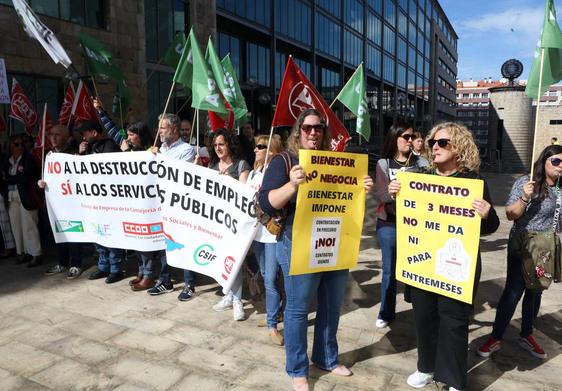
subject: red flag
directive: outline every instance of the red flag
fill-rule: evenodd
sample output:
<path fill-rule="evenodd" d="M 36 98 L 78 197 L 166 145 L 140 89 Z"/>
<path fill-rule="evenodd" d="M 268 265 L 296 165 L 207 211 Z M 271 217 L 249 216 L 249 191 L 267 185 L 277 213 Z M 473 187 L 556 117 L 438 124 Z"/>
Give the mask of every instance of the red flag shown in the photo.
<path fill-rule="evenodd" d="M 331 149 L 335 151 L 344 151 L 345 143 L 351 138 L 345 128 L 316 89 L 293 61 L 291 56 L 289 57 L 281 87 L 273 120 L 272 126 L 293 126 L 299 114 L 306 109 L 313 108 L 322 113 L 327 123 L 331 138 Z"/>
<path fill-rule="evenodd" d="M 2 115 L 0 115 L 0 132 L 6 132 L 7 130 L 7 129 L 4 119 Z"/>
<path fill-rule="evenodd" d="M 50 138 L 50 131 L 53 126 L 52 120 L 50 115 L 47 109 L 47 103 L 45 103 L 43 115 L 42 120 L 40 125 L 35 144 L 35 148 L 42 148 L 43 146 L 47 149 L 51 149 Z"/>
<path fill-rule="evenodd" d="M 90 120 L 99 121 L 90 95 L 88 90 L 85 84 L 80 80 L 76 93 L 71 111 L 71 113 L 75 120 L 75 122 L 86 120 Z"/>
<path fill-rule="evenodd" d="M 74 88 L 72 82 L 69 82 L 66 90 L 65 97 L 60 110 L 58 118 L 58 123 L 63 125 L 68 126 L 71 114 L 73 104 L 75 96 Z"/>
<path fill-rule="evenodd" d="M 16 80 L 14 77 L 12 82 L 11 99 L 12 99 L 10 108 L 9 117 L 13 118 L 23 123 L 28 133 L 31 134 L 32 131 L 38 120 L 38 114 L 31 104 L 23 89 Z"/>
<path fill-rule="evenodd" d="M 221 128 L 231 130 L 234 128 L 235 117 L 231 107 L 225 99 L 223 99 L 224 104 L 228 111 L 228 115 L 224 116 L 212 111 L 208 111 L 209 123 L 211 131 L 214 132 Z"/>

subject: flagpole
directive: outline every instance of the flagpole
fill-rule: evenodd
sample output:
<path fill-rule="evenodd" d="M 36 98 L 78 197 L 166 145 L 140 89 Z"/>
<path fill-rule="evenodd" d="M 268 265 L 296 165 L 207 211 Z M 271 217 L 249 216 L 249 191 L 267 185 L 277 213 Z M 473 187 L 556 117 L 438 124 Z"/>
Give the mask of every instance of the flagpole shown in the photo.
<path fill-rule="evenodd" d="M 121 129 L 125 128 L 124 127 L 123 114 L 122 110 L 122 106 L 121 95 L 119 98 L 119 107 L 120 115 L 121 125 Z"/>
<path fill-rule="evenodd" d="M 44 180 L 44 166 L 45 146 L 45 141 L 46 125 L 46 121 L 47 103 L 45 103 L 42 121 L 42 128 L 43 126 L 42 133 L 42 141 L 41 139 L 42 144 L 41 165 L 41 180 Z"/>
<path fill-rule="evenodd" d="M 159 134 L 159 131 L 162 119 L 164 114 L 166 114 L 167 110 L 172 94 L 174 90 L 175 85 L 175 81 L 173 81 L 163 112 L 159 119 L 157 133 L 156 131 L 156 136 L 154 141 L 153 146 L 155 146 L 157 142 Z"/>
<path fill-rule="evenodd" d="M 189 97 L 176 112 L 176 115 L 178 115 L 181 110 L 190 102 L 191 97 Z M 192 123 L 193 125 L 193 121 L 192 119 Z"/>
<path fill-rule="evenodd" d="M 264 173 L 268 165 L 268 160 L 271 144 L 272 139 L 273 135 L 274 126 L 271 126 L 270 133 L 268 141 L 268 144 L 266 152 L 264 166 L 263 171 Z"/>
<path fill-rule="evenodd" d="M 196 117 L 197 121 L 196 136 L 196 149 L 198 155 L 199 153 L 199 137 L 200 133 L 199 124 L 199 111 L 196 107 Z"/>
<path fill-rule="evenodd" d="M 530 176 L 529 180 L 533 180 L 534 169 L 535 155 L 537 132 L 539 113 L 541 93 L 543 72 L 544 58 L 544 48 L 541 48 L 541 56 L 539 76 L 539 80 L 537 92 L 537 104 L 536 109 L 534 130 L 533 137 L 533 142 L 531 164 Z"/>

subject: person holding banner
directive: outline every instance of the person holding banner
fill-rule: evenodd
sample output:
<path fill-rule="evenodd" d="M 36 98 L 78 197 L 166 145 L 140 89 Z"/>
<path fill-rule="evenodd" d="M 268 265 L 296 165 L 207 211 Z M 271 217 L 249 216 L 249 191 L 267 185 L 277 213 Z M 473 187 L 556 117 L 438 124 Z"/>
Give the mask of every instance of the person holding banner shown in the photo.
<path fill-rule="evenodd" d="M 435 381 L 446 383 L 445 389 L 450 391 L 461 390 L 466 387 L 467 367 L 468 333 L 469 319 L 473 310 L 473 305 L 431 292 L 410 286 L 414 317 L 414 323 L 418 345 L 418 357 L 417 370 L 407 378 L 407 384 L 415 388 L 421 388 Z M 466 127 L 459 124 L 449 122 L 436 125 L 429 133 L 426 144 L 431 152 L 432 164 L 427 173 L 447 177 L 482 179 L 478 172 L 480 164 L 479 152 L 472 135 Z M 499 220 L 492 203 L 487 185 L 484 180 L 484 199 L 475 199 L 472 203 L 472 207 L 481 218 L 481 236 L 495 232 L 499 225 Z M 478 251 L 473 293 L 475 294 L 481 271 L 481 259 Z M 387 188 L 389 193 L 394 199 L 400 190 L 400 183 L 392 180 Z"/>
<path fill-rule="evenodd" d="M 543 232 L 552 230 L 553 226 L 557 232 L 561 233 L 560 211 L 562 200 L 560 190 L 560 184 L 562 173 L 562 145 L 550 145 L 543 150 L 534 165 L 535 169 L 532 182 L 527 175 L 520 178 L 514 183 L 507 201 L 506 212 L 507 218 L 514 223 L 509 238 L 507 260 L 507 276 L 505 286 L 498 305 L 492 333 L 484 344 L 477 349 L 477 354 L 482 357 L 488 357 L 494 352 L 501 348 L 501 341 L 508 325 L 523 294 L 521 331 L 519 340 L 519 344 L 537 358 L 543 359 L 547 356 L 544 350 L 532 335 L 534 322 L 540 307 L 542 291 L 528 289 L 523 278 L 521 250 L 522 242 L 528 232 Z M 554 221 L 556 215 L 560 219 Z"/>
<path fill-rule="evenodd" d="M 277 240 L 275 235 L 271 234 L 261 223 L 252 245 L 252 248 L 257 259 L 262 277 L 264 281 L 265 290 L 266 312 L 266 322 L 272 342 L 277 345 L 283 345 L 283 337 L 277 328 L 277 326 L 282 309 L 280 292 L 277 288 L 277 280 L 279 265 L 277 261 L 275 252 Z M 273 157 L 283 151 L 283 145 L 281 139 L 278 135 L 274 135 L 270 143 L 268 135 L 260 135 L 255 138 L 255 146 L 254 150 L 255 156 L 254 170 L 250 172 L 247 183 L 250 186 L 258 193 L 263 180 L 263 174 L 266 164 L 266 153 L 268 145 L 270 144 L 269 154 L 268 159 L 269 163 Z"/>
<path fill-rule="evenodd" d="M 237 135 L 224 129 L 218 129 L 215 133 L 212 139 L 212 148 L 210 148 L 210 162 L 208 168 L 218 171 L 223 175 L 229 176 L 243 183 L 246 183 L 250 170 L 249 164 L 244 160 L 240 158 L 241 152 Z M 242 278 L 242 271 L 240 271 L 233 282 L 232 289 L 216 304 L 212 307 L 216 312 L 221 312 L 233 308 L 233 320 L 240 321 L 245 320 L 245 314 L 242 301 L 242 287 L 243 283 Z"/>
<path fill-rule="evenodd" d="M 385 139 L 381 156 L 377 163 L 376 170 L 375 198 L 378 204 L 376 211 L 377 218 L 376 233 L 381 248 L 382 258 L 381 302 L 379 314 L 375 324 L 377 328 L 384 328 L 395 319 L 396 295 L 396 280 L 395 276 L 396 264 L 396 204 L 388 192 L 388 184 L 395 179 L 398 171 L 420 172 L 429 165 L 425 158 L 414 153 L 412 141 L 418 137 L 412 128 L 404 124 L 392 125 Z"/>
<path fill-rule="evenodd" d="M 286 304 L 284 320 L 286 360 L 286 371 L 292 379 L 293 390 L 303 391 L 308 389 L 309 360 L 307 354 L 307 336 L 308 314 L 312 302 L 316 297 L 318 303 L 315 322 L 312 362 L 319 368 L 340 376 L 349 376 L 353 373 L 346 367 L 338 363 L 338 345 L 336 336 L 339 322 L 341 304 L 344 296 L 349 269 L 298 275 L 289 275 L 291 258 L 293 225 L 296 207 L 296 197 L 299 186 L 305 181 L 306 174 L 298 162 L 299 149 L 330 150 L 330 135 L 327 128 L 326 121 L 317 109 L 307 109 L 302 111 L 293 127 L 288 139 L 288 151 L 292 161 L 292 167 L 289 173 L 283 157 L 279 156 L 274 157 L 266 171 L 259 195 L 259 203 L 263 210 L 270 215 L 277 215 L 285 208 L 287 215 L 283 231 L 276 247 L 277 259 L 283 271 L 286 296 Z M 374 182 L 366 175 L 363 180 L 366 191 L 370 191 Z"/>

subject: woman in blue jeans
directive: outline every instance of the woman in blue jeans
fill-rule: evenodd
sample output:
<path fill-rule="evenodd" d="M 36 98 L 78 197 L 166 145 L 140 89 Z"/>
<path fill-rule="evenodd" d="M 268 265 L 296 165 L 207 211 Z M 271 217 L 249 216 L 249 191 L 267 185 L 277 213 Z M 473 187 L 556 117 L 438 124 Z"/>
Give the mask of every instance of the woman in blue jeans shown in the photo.
<path fill-rule="evenodd" d="M 375 324 L 379 328 L 384 328 L 395 318 L 396 296 L 396 280 L 395 276 L 396 260 L 396 206 L 388 191 L 388 184 L 396 178 L 396 174 L 400 171 L 419 172 L 430 164 L 425 158 L 414 154 L 412 142 L 418 137 L 410 126 L 399 124 L 391 127 L 385 139 L 381 156 L 376 167 L 375 197 L 378 204 L 376 212 L 377 218 L 376 232 L 382 255 L 381 301 L 379 314 Z"/>
<path fill-rule="evenodd" d="M 276 257 L 276 245 L 277 241 L 275 235 L 269 233 L 263 225 L 260 225 L 252 244 L 252 248 L 257 259 L 262 277 L 264 281 L 265 290 L 266 312 L 266 322 L 269 334 L 272 342 L 277 345 L 283 345 L 284 339 L 277 327 L 278 320 L 278 316 L 282 309 L 281 302 L 281 296 L 276 285 L 279 266 Z M 268 135 L 260 135 L 255 138 L 255 146 L 254 151 L 255 155 L 254 168 L 250 173 L 246 184 L 251 187 L 257 192 L 260 188 L 263 180 L 263 174 L 266 166 L 265 164 L 267 147 L 270 145 L 268 161 L 283 150 L 283 145 L 279 135 L 274 135 L 270 143 Z"/>
<path fill-rule="evenodd" d="M 506 211 L 507 219 L 515 221 L 510 233 L 508 247 L 506 284 L 498 305 L 492 333 L 484 344 L 477 349 L 477 354 L 483 357 L 488 357 L 494 352 L 501 348 L 501 341 L 513 315 L 519 301 L 523 295 L 521 330 L 519 340 L 519 345 L 536 357 L 542 359 L 546 358 L 547 354 L 533 336 L 533 324 L 540 307 L 542 291 L 527 289 L 525 283 L 522 272 L 522 261 L 520 253 L 521 237 L 527 232 L 541 232 L 551 230 L 554 224 L 560 233 L 560 219 L 555 223 L 554 217 L 557 210 L 560 217 L 560 205 L 562 201 L 560 189 L 560 178 L 562 174 L 562 145 L 551 145 L 544 149 L 534 165 L 535 169 L 533 180 L 529 180 L 529 176 L 523 176 L 514 183 L 507 202 Z"/>
<path fill-rule="evenodd" d="M 277 259 L 282 269 L 287 300 L 284 319 L 285 333 L 286 371 L 292 379 L 293 390 L 303 391 L 308 390 L 309 363 L 307 353 L 307 334 L 308 314 L 312 301 L 317 297 L 317 308 L 314 331 L 314 340 L 312 352 L 312 362 L 319 368 L 341 376 L 348 376 L 352 374 L 350 370 L 338 362 L 338 346 L 336 337 L 340 313 L 340 309 L 346 286 L 348 270 L 342 270 L 290 276 L 289 271 L 291 259 L 292 229 L 296 206 L 296 197 L 299 185 L 305 181 L 305 172 L 298 162 L 298 153 L 300 149 L 330 150 L 330 137 L 325 120 L 316 109 L 307 109 L 300 114 L 289 136 L 287 148 L 292 160 L 292 167 L 288 173 L 284 160 L 280 155 L 274 158 L 266 171 L 258 201 L 266 213 L 273 214 L 285 208 L 287 212 L 286 224 L 281 238 L 277 244 Z M 367 175 L 364 179 L 365 190 L 369 191 L 374 183 Z"/>

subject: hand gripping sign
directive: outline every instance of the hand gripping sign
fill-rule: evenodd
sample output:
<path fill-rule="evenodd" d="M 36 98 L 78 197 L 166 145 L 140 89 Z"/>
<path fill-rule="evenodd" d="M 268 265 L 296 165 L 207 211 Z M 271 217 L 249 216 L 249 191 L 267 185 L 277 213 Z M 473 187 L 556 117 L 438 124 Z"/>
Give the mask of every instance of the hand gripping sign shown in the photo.
<path fill-rule="evenodd" d="M 398 172 L 397 177 L 401 184 L 401 190 L 396 200 L 397 218 L 397 256 L 396 279 L 412 286 L 468 303 L 472 303 L 474 281 L 480 235 L 480 226 L 481 218 L 471 206 L 474 199 L 483 197 L 483 180 L 442 177 L 433 175 Z"/>

